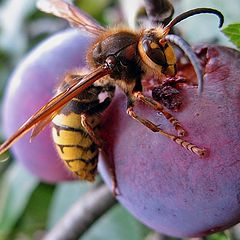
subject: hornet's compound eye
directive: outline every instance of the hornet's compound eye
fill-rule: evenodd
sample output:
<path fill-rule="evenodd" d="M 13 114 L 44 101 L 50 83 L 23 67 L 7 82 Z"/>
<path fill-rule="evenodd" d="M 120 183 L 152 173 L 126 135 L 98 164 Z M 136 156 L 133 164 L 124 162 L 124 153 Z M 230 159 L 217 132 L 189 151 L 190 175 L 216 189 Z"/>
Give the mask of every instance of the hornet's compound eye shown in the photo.
<path fill-rule="evenodd" d="M 154 33 L 155 29 L 151 30 L 145 33 L 139 43 L 138 49 L 143 62 L 150 68 L 155 72 L 162 73 L 166 75 L 174 76 L 176 73 L 176 59 L 174 51 L 171 45 L 168 41 L 160 41 L 161 39 Z"/>
<path fill-rule="evenodd" d="M 150 60 L 156 64 L 161 66 L 164 68 L 168 66 L 167 60 L 165 55 L 163 47 L 159 44 L 153 41 L 147 39 L 143 39 L 142 42 L 142 46 L 144 51 Z"/>

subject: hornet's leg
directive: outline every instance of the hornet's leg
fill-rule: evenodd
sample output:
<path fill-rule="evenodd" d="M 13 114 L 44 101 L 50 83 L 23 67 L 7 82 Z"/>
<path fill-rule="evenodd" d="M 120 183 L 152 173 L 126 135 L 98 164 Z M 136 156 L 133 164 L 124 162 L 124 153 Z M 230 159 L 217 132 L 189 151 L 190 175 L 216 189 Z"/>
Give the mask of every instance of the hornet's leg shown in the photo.
<path fill-rule="evenodd" d="M 98 148 L 102 148 L 103 144 L 103 143 L 100 137 L 98 136 L 97 135 L 92 127 L 88 121 L 88 115 L 86 114 L 81 114 L 81 123 L 84 128 L 86 131 L 90 136 L 92 140 L 98 147 Z"/>
<path fill-rule="evenodd" d="M 164 131 L 152 122 L 146 119 L 142 118 L 136 114 L 134 110 L 132 105 L 129 105 L 127 109 L 127 114 L 133 118 L 135 120 L 139 122 L 154 132 L 157 132 L 172 140 L 173 141 L 186 149 L 200 156 L 204 156 L 206 151 L 205 149 L 197 147 L 197 146 L 189 142 L 184 140 L 179 137 L 168 133 Z"/>
<path fill-rule="evenodd" d="M 155 110 L 161 112 L 165 117 L 174 127 L 180 137 L 185 136 L 186 134 L 186 132 L 181 125 L 177 119 L 173 117 L 170 113 L 166 111 L 162 105 L 158 102 L 154 100 L 151 98 L 144 96 L 142 92 L 138 91 L 139 92 L 135 92 L 134 95 L 135 96 L 137 100 L 141 101 Z"/>
<path fill-rule="evenodd" d="M 111 175 L 112 181 L 112 191 L 114 196 L 118 195 L 119 193 L 119 191 L 117 185 L 117 181 L 115 171 L 115 166 L 114 161 L 112 158 L 112 156 L 108 156 L 110 155 L 106 153 L 109 152 L 106 150 L 107 148 L 99 135 L 98 137 L 98 135 L 91 125 L 88 120 L 89 119 L 89 115 L 85 113 L 83 114 L 81 114 L 81 123 L 83 127 L 84 127 L 86 131 L 90 136 L 93 142 L 97 145 L 99 150 L 103 155 L 105 159 L 110 165 L 110 166 L 109 170 Z M 105 101 L 104 101 L 97 106 L 99 112 L 100 111 L 101 113 L 101 109 L 105 109 L 110 103 L 110 99 L 106 97 Z M 97 112 L 93 109 L 92 110 L 93 112 Z"/>

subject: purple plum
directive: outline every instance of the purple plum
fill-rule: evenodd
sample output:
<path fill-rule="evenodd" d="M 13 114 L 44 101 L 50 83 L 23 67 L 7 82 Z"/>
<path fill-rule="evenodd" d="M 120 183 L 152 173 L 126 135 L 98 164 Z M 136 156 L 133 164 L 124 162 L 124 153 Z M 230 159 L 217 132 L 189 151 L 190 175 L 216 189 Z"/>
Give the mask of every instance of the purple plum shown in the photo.
<path fill-rule="evenodd" d="M 182 84 L 180 88 L 182 103 L 178 112 L 171 112 L 181 123 L 189 134 L 183 138 L 207 150 L 206 157 L 200 157 L 188 151 L 160 134 L 152 132 L 144 126 L 133 120 L 126 113 L 126 96 L 118 90 L 113 101 L 103 116 L 101 135 L 115 164 L 115 170 L 119 192 L 118 199 L 137 219 L 159 232 L 174 236 L 182 237 L 203 236 L 217 231 L 221 231 L 239 222 L 240 218 L 240 128 L 239 124 L 240 116 L 240 53 L 233 49 L 217 46 L 203 46 L 196 50 L 203 65 L 204 77 L 204 92 L 199 96 L 196 87 L 190 84 Z M 10 135 L 30 116 L 53 96 L 54 90 L 62 75 L 71 69 L 84 66 L 86 50 L 92 39 L 80 32 L 70 30 L 55 35 L 33 50 L 18 66 L 10 79 L 4 99 L 3 112 L 3 125 L 6 137 Z M 29 133 L 12 147 L 15 158 L 26 166 L 32 173 L 49 182 L 56 182 L 75 179 L 57 156 L 51 136 L 49 127 L 41 133 L 29 144 Z M 152 120 L 166 131 L 175 134 L 174 129 L 163 116 L 141 104 L 137 104 L 136 110 L 139 115 Z M 106 162 L 101 159 L 99 170 L 106 182 L 111 187 L 111 176 L 102 163 Z M 196 79 L 190 70 L 188 74 L 189 63 L 185 69 L 181 68 L 183 74 L 194 83 Z"/>

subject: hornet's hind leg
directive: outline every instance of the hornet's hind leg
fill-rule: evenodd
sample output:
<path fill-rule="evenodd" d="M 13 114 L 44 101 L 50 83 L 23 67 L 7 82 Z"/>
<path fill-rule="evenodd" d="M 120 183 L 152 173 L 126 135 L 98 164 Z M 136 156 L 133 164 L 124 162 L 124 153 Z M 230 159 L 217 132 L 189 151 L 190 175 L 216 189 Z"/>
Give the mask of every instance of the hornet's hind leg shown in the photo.
<path fill-rule="evenodd" d="M 115 89 L 116 88 L 110 85 L 108 85 L 103 88 L 103 92 L 106 91 L 108 95 L 109 96 L 105 98 L 105 100 L 89 110 L 85 113 L 81 114 L 81 123 L 84 128 L 91 138 L 93 142 L 97 145 L 100 152 L 102 153 L 105 160 L 110 166 L 109 170 L 111 175 L 112 181 L 112 191 L 114 195 L 115 196 L 119 194 L 119 191 L 117 187 L 117 181 L 115 171 L 115 165 L 112 156 L 109 156 L 106 144 L 105 144 L 101 138 L 95 130 L 91 125 L 89 121 L 91 115 L 95 115 L 101 113 L 108 107 L 111 102 L 112 97 L 114 96 Z"/>
<path fill-rule="evenodd" d="M 93 129 L 88 121 L 88 115 L 86 114 L 81 114 L 81 123 L 83 127 L 84 127 L 86 131 L 90 136 L 92 140 L 97 146 L 99 150 L 99 152 L 101 152 L 104 158 L 104 161 L 108 161 L 106 162 L 110 164 L 110 166 L 109 170 L 111 175 L 112 181 L 112 191 L 114 196 L 118 195 L 119 193 L 117 186 L 117 181 L 115 171 L 115 166 L 114 161 L 112 158 L 112 156 L 109 156 L 106 146 L 101 138 L 94 129 Z"/>

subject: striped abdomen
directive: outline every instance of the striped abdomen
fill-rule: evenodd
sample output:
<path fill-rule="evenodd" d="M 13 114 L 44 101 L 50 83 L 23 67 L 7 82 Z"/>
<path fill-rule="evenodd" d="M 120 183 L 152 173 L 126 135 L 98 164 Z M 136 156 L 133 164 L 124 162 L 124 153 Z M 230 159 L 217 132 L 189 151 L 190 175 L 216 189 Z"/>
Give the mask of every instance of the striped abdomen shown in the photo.
<path fill-rule="evenodd" d="M 99 144 L 98 138 L 96 131 L 100 122 L 101 113 L 108 107 L 114 94 L 115 87 L 107 81 L 104 83 L 97 83 L 97 82 L 86 89 L 64 106 L 60 113 L 54 117 L 52 127 L 52 133 L 56 148 L 60 157 L 65 163 L 65 164 L 70 171 L 75 173 L 80 179 L 85 180 L 92 181 L 94 180 L 98 161 L 98 148 L 97 144 Z M 70 74 L 66 75 L 64 80 L 61 84 L 58 89 L 60 92 L 68 88 L 70 82 L 76 81 L 80 81 L 83 75 L 80 70 L 74 74 Z M 105 99 L 99 100 L 101 93 L 106 93 Z M 84 126 L 84 125 L 89 127 L 87 131 Z M 92 136 L 95 136 L 92 140 Z M 89 134 L 91 131 L 91 136 Z"/>
<path fill-rule="evenodd" d="M 66 115 L 63 111 L 53 119 L 52 133 L 53 137 L 58 153 L 60 157 L 65 163 L 67 167 L 70 171 L 75 173 L 81 179 L 90 181 L 94 180 L 98 159 L 98 148 L 84 128 L 81 123 L 81 114 L 79 114 L 72 112 Z M 96 116 L 92 116 L 93 118 Z"/>

